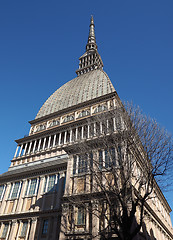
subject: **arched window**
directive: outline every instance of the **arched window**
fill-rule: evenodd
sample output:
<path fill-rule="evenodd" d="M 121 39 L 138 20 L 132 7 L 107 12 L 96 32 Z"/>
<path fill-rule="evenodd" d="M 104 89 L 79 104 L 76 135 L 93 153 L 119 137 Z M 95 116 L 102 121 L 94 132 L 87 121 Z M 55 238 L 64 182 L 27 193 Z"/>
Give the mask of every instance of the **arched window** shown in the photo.
<path fill-rule="evenodd" d="M 52 127 L 55 126 L 60 125 L 60 121 L 56 119 L 57 120 L 54 120 L 50 122 L 50 126 L 48 127 Z"/>
<path fill-rule="evenodd" d="M 97 113 L 102 112 L 107 110 L 107 106 L 105 105 L 99 105 L 95 108 L 94 113 Z"/>
<path fill-rule="evenodd" d="M 63 123 L 64 123 L 74 120 L 74 116 L 72 115 L 68 115 L 64 118 Z"/>
<path fill-rule="evenodd" d="M 46 129 L 46 124 L 42 124 L 38 126 L 36 130 L 36 132 L 41 131 Z"/>
<path fill-rule="evenodd" d="M 78 117 L 79 118 L 80 118 L 90 115 L 90 111 L 88 110 L 85 110 L 81 111 Z"/>

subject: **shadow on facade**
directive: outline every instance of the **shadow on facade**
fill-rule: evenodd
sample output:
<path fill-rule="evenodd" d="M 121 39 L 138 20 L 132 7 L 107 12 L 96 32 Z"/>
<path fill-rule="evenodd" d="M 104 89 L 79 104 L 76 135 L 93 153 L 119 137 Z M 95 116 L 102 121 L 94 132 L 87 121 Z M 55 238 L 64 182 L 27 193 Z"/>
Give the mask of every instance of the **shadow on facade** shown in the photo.
<path fill-rule="evenodd" d="M 61 177 L 63 178 L 60 178 L 58 183 L 53 186 L 49 191 L 43 194 L 41 194 L 41 198 L 37 199 L 35 203 L 30 205 L 29 210 L 32 216 L 31 219 L 31 223 L 35 222 L 35 227 L 32 223 L 29 232 L 29 239 L 36 240 L 46 239 L 55 240 L 59 239 L 60 228 L 61 214 L 61 199 L 64 193 L 65 177 Z M 32 215 L 32 211 L 34 211 L 33 213 Z"/>

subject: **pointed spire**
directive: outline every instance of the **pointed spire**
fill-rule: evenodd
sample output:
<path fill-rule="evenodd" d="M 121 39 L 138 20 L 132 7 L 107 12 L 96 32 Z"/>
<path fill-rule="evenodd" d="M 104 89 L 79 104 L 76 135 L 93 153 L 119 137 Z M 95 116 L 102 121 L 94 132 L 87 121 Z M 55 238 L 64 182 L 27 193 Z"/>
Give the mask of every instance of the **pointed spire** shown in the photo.
<path fill-rule="evenodd" d="M 86 49 L 87 51 L 91 49 L 97 49 L 97 47 L 95 35 L 95 31 L 94 26 L 95 28 L 93 16 L 91 16 L 90 25 L 89 35 L 88 40 L 86 47 Z"/>
<path fill-rule="evenodd" d="M 97 50 L 97 47 L 95 35 L 95 31 L 94 26 L 95 28 L 93 16 L 91 16 L 89 33 L 87 45 L 86 43 L 86 51 L 79 59 L 79 68 L 76 72 L 78 76 L 82 74 L 84 74 L 95 69 L 101 68 L 103 67 L 103 63 L 101 58 Z"/>

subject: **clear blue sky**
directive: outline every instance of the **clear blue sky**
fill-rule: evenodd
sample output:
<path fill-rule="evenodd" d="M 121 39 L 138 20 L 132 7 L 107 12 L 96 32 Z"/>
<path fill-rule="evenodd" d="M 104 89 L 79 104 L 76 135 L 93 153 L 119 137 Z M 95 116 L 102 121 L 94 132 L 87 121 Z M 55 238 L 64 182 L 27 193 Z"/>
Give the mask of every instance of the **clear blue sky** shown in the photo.
<path fill-rule="evenodd" d="M 39 109 L 48 97 L 59 87 L 76 76 L 75 71 L 78 67 L 78 58 L 84 53 L 88 35 L 90 15 L 94 14 L 96 37 L 99 52 L 104 64 L 104 69 L 108 74 L 121 99 L 132 101 L 141 107 L 145 113 L 150 115 L 154 118 L 171 133 L 173 133 L 173 39 L 173 0 L 164 0 L 134 0 L 84 1 L 32 0 L 28 1 L 18 0 L 0 1 L 0 110 L 1 114 L 0 121 L 1 130 L 0 147 L 0 173 L 7 171 L 14 154 L 16 146 L 14 140 L 22 137 L 29 132 L 29 121 L 34 119 Z M 173 195 L 171 192 L 166 196 L 173 209 Z"/>

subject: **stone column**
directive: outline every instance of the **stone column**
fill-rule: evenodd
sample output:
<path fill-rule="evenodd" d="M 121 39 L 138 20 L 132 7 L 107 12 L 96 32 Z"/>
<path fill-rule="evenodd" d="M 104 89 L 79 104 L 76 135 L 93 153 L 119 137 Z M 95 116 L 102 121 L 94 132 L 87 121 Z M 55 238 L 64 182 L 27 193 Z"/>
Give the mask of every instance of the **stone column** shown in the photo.
<path fill-rule="evenodd" d="M 28 143 L 26 143 L 25 146 L 23 155 L 27 154 L 26 153 L 26 148 L 27 150 Z"/>
<path fill-rule="evenodd" d="M 23 221 L 19 220 L 18 229 L 16 237 L 16 240 L 18 240 L 21 230 L 21 226 L 22 222 Z"/>
<path fill-rule="evenodd" d="M 29 218 L 28 222 L 26 234 L 25 239 L 27 240 L 28 238 L 30 226 L 31 220 Z"/>
<path fill-rule="evenodd" d="M 13 205 L 11 213 L 15 213 L 16 208 L 18 200 L 19 199 L 15 199 L 14 201 L 13 199 Z"/>
<path fill-rule="evenodd" d="M 94 121 L 94 136 L 96 136 L 96 123 Z"/>
<path fill-rule="evenodd" d="M 60 131 L 59 136 L 58 144 L 60 147 L 61 143 L 61 137 L 62 133 Z"/>
<path fill-rule="evenodd" d="M 88 125 L 88 130 L 87 137 L 90 138 L 90 125 Z"/>
<path fill-rule="evenodd" d="M 39 151 L 40 150 L 41 142 L 42 139 L 40 139 L 39 142 L 37 151 Z"/>
<path fill-rule="evenodd" d="M 48 150 L 50 148 L 51 136 L 49 136 L 48 144 L 48 148 L 47 146 Z"/>
<path fill-rule="evenodd" d="M 110 100 L 109 102 L 108 100 L 107 105 L 108 111 L 110 108 Z"/>
<path fill-rule="evenodd" d="M 43 151 L 45 148 L 46 140 L 46 136 L 44 139 L 43 146 Z"/>
<path fill-rule="evenodd" d="M 17 146 L 15 153 L 14 158 L 16 158 L 18 152 L 19 146 Z"/>
<path fill-rule="evenodd" d="M 37 218 L 32 218 L 31 225 L 30 234 L 28 240 L 33 240 L 35 235 L 36 228 L 37 222 Z"/>
<path fill-rule="evenodd" d="M 29 147 L 28 154 L 30 154 L 31 150 L 32 142 L 31 140 Z"/>
<path fill-rule="evenodd" d="M 113 119 L 113 131 L 116 131 L 116 125 L 115 116 Z"/>
<path fill-rule="evenodd" d="M 40 183 L 37 196 L 36 200 L 39 204 L 38 206 L 38 203 L 36 207 L 35 208 L 36 211 L 39 211 L 41 208 L 41 201 L 39 201 L 39 198 L 41 200 L 41 195 L 43 191 L 44 183 L 44 179 L 45 177 L 44 176 L 40 176 Z M 43 201 L 43 198 L 42 199 Z"/>
<path fill-rule="evenodd" d="M 45 194 L 47 191 L 49 180 L 49 174 L 47 177 L 46 188 L 45 186 L 45 191 L 42 197 L 42 207 L 41 205 L 42 211 L 45 207 L 45 203 L 46 195 Z M 45 178 L 46 180 L 46 175 Z"/>
<path fill-rule="evenodd" d="M 102 158 L 103 162 L 103 167 L 105 167 L 105 152 L 106 151 L 102 150 L 102 156 L 103 160 Z"/>
<path fill-rule="evenodd" d="M 73 132 L 72 134 L 72 128 L 70 131 L 70 144 L 72 141 L 72 136 Z"/>
<path fill-rule="evenodd" d="M 17 232 L 17 221 L 15 218 L 13 221 L 12 219 L 12 223 L 11 230 L 9 236 L 9 238 L 7 236 L 6 239 L 10 239 L 12 239 L 10 240 L 15 239 Z M 10 231 L 10 226 L 9 229 Z"/>
<path fill-rule="evenodd" d="M 75 138 L 76 142 L 78 139 L 78 127 L 76 127 L 76 131 Z"/>
<path fill-rule="evenodd" d="M 77 154 L 76 159 L 76 175 L 78 172 L 79 160 L 79 156 Z M 74 159 L 73 160 L 74 162 Z"/>
<path fill-rule="evenodd" d="M 6 189 L 2 202 L 0 210 L 0 214 L 3 214 L 6 207 L 6 205 L 9 193 L 11 187 L 11 183 L 7 183 L 6 188 Z"/>
<path fill-rule="evenodd" d="M 99 218 L 97 216 L 98 205 L 98 201 L 94 200 L 92 202 L 92 212 L 93 210 L 92 219 L 92 235 L 96 237 L 93 239 L 97 239 L 95 240 L 99 239 L 98 233 L 99 231 Z M 94 213 L 95 211 L 95 215 Z"/>
<path fill-rule="evenodd" d="M 0 222 L 0 237 L 2 235 L 3 227 L 4 223 L 3 225 L 3 222 Z"/>
<path fill-rule="evenodd" d="M 35 140 L 33 150 L 33 154 L 35 152 L 36 144 L 37 140 Z"/>
<path fill-rule="evenodd" d="M 100 134 L 102 134 L 103 133 L 102 122 L 100 122 Z"/>
<path fill-rule="evenodd" d="M 56 137 L 57 135 L 55 133 L 53 143 L 53 147 L 55 147 Z"/>
<path fill-rule="evenodd" d="M 106 122 L 107 124 L 106 129 L 107 127 L 107 134 L 109 131 L 109 121 L 108 118 Z"/>
<path fill-rule="evenodd" d="M 85 227 L 86 231 L 89 232 L 90 219 L 88 218 L 90 217 L 89 210 L 89 204 L 88 203 L 84 204 L 86 205 L 86 209 L 85 216 L 86 214 L 85 218 L 86 220 Z"/>
<path fill-rule="evenodd" d="M 114 108 L 116 107 L 116 103 L 114 98 L 113 100 L 113 104 Z"/>
<path fill-rule="evenodd" d="M 82 126 L 81 135 L 81 139 L 85 138 L 84 137 L 84 126 Z"/>
<path fill-rule="evenodd" d="M 24 199 L 24 195 L 26 190 L 27 182 L 26 178 L 25 180 L 23 180 L 22 188 L 21 191 L 18 202 L 16 210 L 16 212 L 21 212 Z"/>
<path fill-rule="evenodd" d="M 11 222 L 9 222 L 8 230 L 6 236 L 5 240 L 11 239 L 9 237 L 9 235 L 11 227 Z"/>
<path fill-rule="evenodd" d="M 67 142 L 66 139 L 67 141 L 67 131 L 65 131 L 64 138 L 64 144 L 68 143 Z"/>
<path fill-rule="evenodd" d="M 23 148 L 23 144 L 22 144 L 20 149 L 19 156 L 20 158 Z"/>

